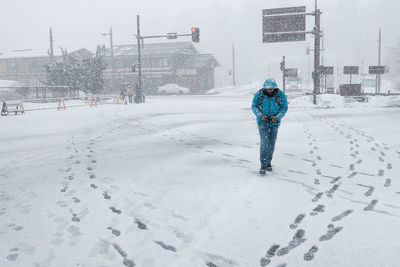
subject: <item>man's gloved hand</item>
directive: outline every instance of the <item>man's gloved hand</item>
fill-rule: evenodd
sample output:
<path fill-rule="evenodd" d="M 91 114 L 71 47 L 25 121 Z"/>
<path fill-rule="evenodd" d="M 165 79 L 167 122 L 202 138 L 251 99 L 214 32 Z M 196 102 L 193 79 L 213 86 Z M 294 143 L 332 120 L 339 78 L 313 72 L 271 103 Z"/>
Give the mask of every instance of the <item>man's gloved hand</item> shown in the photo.
<path fill-rule="evenodd" d="M 271 116 L 270 121 L 270 123 L 277 123 L 278 121 L 278 117 L 276 116 Z"/>
<path fill-rule="evenodd" d="M 261 114 L 261 121 L 266 122 L 268 122 L 268 116 L 263 114 L 262 116 Z"/>

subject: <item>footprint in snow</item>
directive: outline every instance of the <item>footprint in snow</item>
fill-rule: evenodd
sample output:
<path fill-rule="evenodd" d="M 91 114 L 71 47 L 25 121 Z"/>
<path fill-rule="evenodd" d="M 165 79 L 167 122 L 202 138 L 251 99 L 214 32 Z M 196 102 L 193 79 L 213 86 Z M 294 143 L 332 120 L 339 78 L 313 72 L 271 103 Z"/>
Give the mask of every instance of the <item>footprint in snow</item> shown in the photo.
<path fill-rule="evenodd" d="M 136 223 L 139 229 L 143 230 L 147 230 L 147 228 L 146 224 L 145 224 L 139 220 L 137 219 L 135 219 L 135 223 Z"/>
<path fill-rule="evenodd" d="M 331 224 L 329 225 L 328 226 L 328 230 L 326 234 L 322 235 L 319 239 L 319 241 L 327 241 L 331 239 L 344 228 L 342 227 L 335 227 Z"/>
<path fill-rule="evenodd" d="M 319 192 L 319 194 L 318 192 L 312 200 L 312 202 L 316 202 L 320 200 L 323 195 L 323 192 Z"/>
<path fill-rule="evenodd" d="M 97 189 L 99 187 L 94 184 L 91 184 L 90 187 L 94 189 Z"/>
<path fill-rule="evenodd" d="M 311 216 L 315 216 L 319 214 L 319 213 L 323 213 L 325 210 L 325 206 L 323 205 L 319 205 L 312 210 L 314 211 L 310 213 Z"/>
<path fill-rule="evenodd" d="M 121 210 L 118 209 L 114 207 L 109 207 L 113 213 L 121 214 Z"/>
<path fill-rule="evenodd" d="M 106 192 L 108 191 L 104 191 L 103 194 L 104 199 L 108 199 L 107 200 L 111 199 L 111 196 Z"/>
<path fill-rule="evenodd" d="M 306 261 L 310 261 L 314 258 L 314 254 L 318 251 L 318 247 L 317 246 L 313 246 L 313 248 L 312 246 L 308 252 L 304 254 L 304 260 Z"/>
<path fill-rule="evenodd" d="M 341 213 L 342 214 L 336 216 L 332 218 L 332 221 L 339 221 L 343 219 L 345 217 L 346 217 L 353 212 L 353 210 L 349 209 L 345 211 Z"/>
<path fill-rule="evenodd" d="M 367 207 L 364 208 L 365 211 L 369 211 L 373 210 L 375 206 L 378 202 L 379 201 L 375 199 L 373 200 L 369 203 Z"/>
<path fill-rule="evenodd" d="M 174 246 L 168 245 L 167 246 L 164 242 L 160 241 L 154 241 L 154 243 L 155 243 L 162 247 L 163 249 L 175 252 L 177 252 L 177 250 Z"/>
<path fill-rule="evenodd" d="M 306 216 L 306 214 L 302 213 L 303 214 L 300 214 L 295 218 L 294 222 L 290 225 L 290 229 L 296 229 L 298 226 Z"/>
<path fill-rule="evenodd" d="M 112 234 L 116 236 L 120 236 L 120 234 L 121 234 L 119 230 L 114 229 L 111 227 L 107 227 L 107 229 L 111 230 Z"/>

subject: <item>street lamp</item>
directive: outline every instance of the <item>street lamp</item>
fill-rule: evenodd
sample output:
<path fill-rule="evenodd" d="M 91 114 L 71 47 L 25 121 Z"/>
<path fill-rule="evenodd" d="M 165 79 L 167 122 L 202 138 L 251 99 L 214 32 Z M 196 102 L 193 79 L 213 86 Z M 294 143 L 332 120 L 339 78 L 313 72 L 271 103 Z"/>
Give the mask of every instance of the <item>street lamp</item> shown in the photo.
<path fill-rule="evenodd" d="M 113 42 L 113 36 L 112 29 L 110 26 L 110 30 L 109 33 L 103 33 L 100 35 L 106 36 L 110 35 L 110 41 L 111 55 L 111 59 L 112 77 L 112 92 L 116 92 L 115 89 L 115 75 L 114 77 L 115 69 L 114 59 Z"/>

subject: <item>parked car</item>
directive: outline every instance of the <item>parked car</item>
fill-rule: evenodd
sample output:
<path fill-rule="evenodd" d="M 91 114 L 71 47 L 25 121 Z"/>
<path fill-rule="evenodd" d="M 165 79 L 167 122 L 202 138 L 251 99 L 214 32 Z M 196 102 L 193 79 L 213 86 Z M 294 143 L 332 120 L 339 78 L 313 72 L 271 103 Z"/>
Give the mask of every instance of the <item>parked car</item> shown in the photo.
<path fill-rule="evenodd" d="M 167 84 L 163 86 L 160 86 L 158 89 L 158 94 L 186 94 L 190 93 L 190 89 L 186 88 L 176 84 Z"/>

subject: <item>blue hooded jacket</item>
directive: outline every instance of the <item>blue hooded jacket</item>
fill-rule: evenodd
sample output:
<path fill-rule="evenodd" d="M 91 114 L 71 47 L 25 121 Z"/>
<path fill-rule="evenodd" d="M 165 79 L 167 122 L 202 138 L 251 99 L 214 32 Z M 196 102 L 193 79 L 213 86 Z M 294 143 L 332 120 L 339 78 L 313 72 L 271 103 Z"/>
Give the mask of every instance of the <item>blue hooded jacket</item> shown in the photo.
<path fill-rule="evenodd" d="M 255 93 L 252 103 L 252 109 L 254 114 L 256 115 L 258 124 L 264 124 L 270 126 L 279 126 L 282 118 L 284 117 L 288 109 L 287 97 L 284 92 L 276 88 L 274 93 L 271 97 L 263 93 L 263 88 Z M 274 116 L 278 116 L 278 123 L 273 123 L 265 122 L 261 121 L 261 115 Z M 264 94 L 262 106 L 262 110 L 260 110 L 259 103 L 260 94 Z M 281 100 L 279 105 L 278 103 L 276 95 L 279 95 Z"/>

